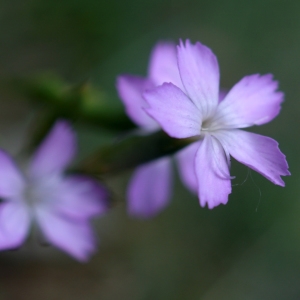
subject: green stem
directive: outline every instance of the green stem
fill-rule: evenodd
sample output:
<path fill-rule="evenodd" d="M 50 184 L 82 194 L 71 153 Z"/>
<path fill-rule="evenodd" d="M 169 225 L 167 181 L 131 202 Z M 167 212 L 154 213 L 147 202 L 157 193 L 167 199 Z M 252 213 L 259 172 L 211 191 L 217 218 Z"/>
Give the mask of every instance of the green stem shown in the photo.
<path fill-rule="evenodd" d="M 121 141 L 115 144 L 106 146 L 102 148 L 80 164 L 76 171 L 92 174 L 103 175 L 118 172 L 141 165 L 155 159 L 168 155 L 170 155 L 196 140 L 192 138 L 184 139 L 178 139 L 172 138 L 162 131 L 159 131 L 148 135 L 138 136 L 132 136 Z"/>

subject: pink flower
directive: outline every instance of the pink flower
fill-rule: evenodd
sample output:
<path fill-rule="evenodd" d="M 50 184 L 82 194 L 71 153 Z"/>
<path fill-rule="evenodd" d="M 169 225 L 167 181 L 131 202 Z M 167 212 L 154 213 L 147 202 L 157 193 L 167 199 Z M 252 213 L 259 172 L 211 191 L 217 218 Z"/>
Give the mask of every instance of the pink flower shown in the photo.
<path fill-rule="evenodd" d="M 118 77 L 117 82 L 117 88 L 119 95 L 125 106 L 126 111 L 129 116 L 141 130 L 141 134 L 147 134 L 160 129 L 160 125 L 143 110 L 148 106 L 142 95 L 144 91 L 160 85 L 165 82 L 171 82 L 177 86 L 181 87 L 181 82 L 180 75 L 178 70 L 176 54 L 176 45 L 169 43 L 158 43 L 152 51 L 147 78 L 129 75 L 123 75 Z M 128 203 L 128 211 L 131 216 L 146 218 L 153 216 L 165 208 L 169 203 L 171 195 L 172 181 L 172 172 L 171 157 L 162 157 L 162 158 L 152 161 L 137 168 L 132 176 L 127 193 Z M 197 187 L 193 165 L 194 149 L 188 147 L 176 154 L 181 170 L 182 180 L 190 190 L 196 191 Z"/>
<path fill-rule="evenodd" d="M 0 196 L 2 200 L 0 207 L 0 250 L 19 247 L 27 237 L 32 220 L 38 224 L 46 239 L 51 243 L 81 261 L 86 261 L 95 250 L 95 238 L 89 223 L 90 218 L 102 214 L 106 211 L 106 194 L 103 188 L 94 180 L 83 176 L 76 175 L 64 176 L 63 171 L 75 155 L 76 143 L 75 135 L 67 123 L 59 120 L 40 146 L 33 157 L 25 175 L 20 172 L 13 161 L 7 153 L 0 151 Z"/>
<path fill-rule="evenodd" d="M 271 138 L 247 132 L 239 129 L 255 125 L 261 125 L 270 121 L 277 116 L 280 110 L 280 105 L 283 100 L 283 93 L 277 91 L 278 84 L 270 74 L 261 76 L 257 74 L 244 77 L 228 93 L 223 100 L 219 101 L 219 67 L 216 57 L 210 49 L 198 42 L 194 46 L 187 40 L 185 45 L 181 42 L 177 52 L 177 58 L 181 82 L 178 86 L 176 83 L 165 83 L 143 94 L 149 106 L 145 109 L 150 116 L 154 118 L 169 135 L 176 138 L 183 138 L 194 137 L 197 141 L 188 147 L 196 153 L 194 159 L 194 170 L 196 175 L 200 204 L 212 208 L 222 203 L 227 204 L 228 196 L 231 192 L 231 179 L 229 171 L 230 161 L 230 155 L 242 163 L 260 173 L 276 185 L 285 186 L 280 176 L 290 175 L 285 157 L 278 148 L 278 143 Z"/>

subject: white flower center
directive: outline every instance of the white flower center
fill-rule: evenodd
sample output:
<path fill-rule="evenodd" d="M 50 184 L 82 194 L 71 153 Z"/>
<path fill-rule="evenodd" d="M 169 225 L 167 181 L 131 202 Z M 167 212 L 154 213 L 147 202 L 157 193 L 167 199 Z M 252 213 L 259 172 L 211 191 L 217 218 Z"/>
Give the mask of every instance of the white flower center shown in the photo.
<path fill-rule="evenodd" d="M 57 183 L 59 182 L 59 178 L 56 176 L 52 176 L 48 177 L 48 175 L 46 178 L 42 178 L 29 180 L 25 189 L 24 190 L 23 195 L 24 199 L 28 205 L 29 207 L 33 208 L 37 205 L 42 204 L 46 204 L 50 202 L 54 197 L 54 194 L 57 190 Z"/>
<path fill-rule="evenodd" d="M 222 128 L 221 124 L 220 124 L 213 119 L 215 118 L 209 118 L 205 120 L 202 123 L 201 129 L 201 133 L 208 133 L 217 131 L 222 129 Z"/>
<path fill-rule="evenodd" d="M 34 207 L 41 199 L 40 191 L 35 184 L 28 184 L 24 191 L 24 198 L 29 207 Z"/>

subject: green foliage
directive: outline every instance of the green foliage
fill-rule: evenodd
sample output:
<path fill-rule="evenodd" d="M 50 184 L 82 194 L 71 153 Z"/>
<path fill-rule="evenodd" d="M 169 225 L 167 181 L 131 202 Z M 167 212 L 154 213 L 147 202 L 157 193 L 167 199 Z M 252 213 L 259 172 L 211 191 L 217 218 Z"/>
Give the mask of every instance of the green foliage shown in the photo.
<path fill-rule="evenodd" d="M 120 102 L 112 101 L 111 96 L 102 90 L 96 88 L 88 82 L 84 82 L 73 85 L 68 84 L 55 74 L 43 74 L 30 79 L 20 79 L 16 81 L 18 85 L 20 92 L 30 100 L 39 105 L 43 104 L 51 111 L 55 118 L 66 118 L 75 121 L 83 121 L 89 124 L 92 124 L 109 129 L 114 130 L 122 131 L 134 128 L 134 124 L 129 120 L 124 111 Z"/>
<path fill-rule="evenodd" d="M 30 79 L 16 81 L 19 91 L 36 105 L 44 107 L 44 110 L 37 119 L 37 123 L 36 130 L 28 143 L 29 149 L 32 151 L 41 141 L 46 135 L 57 119 L 62 118 L 68 119 L 74 122 L 79 122 L 94 125 L 100 129 L 104 128 L 119 134 L 125 131 L 136 128 L 124 113 L 123 109 L 119 102 L 112 101 L 108 94 L 86 82 L 75 85 L 68 85 L 59 77 L 53 74 L 43 74 Z M 160 131 L 150 134 L 140 134 L 137 129 L 134 134 L 129 135 L 118 142 L 103 146 L 88 157 L 76 169 L 76 171 L 101 175 L 109 173 L 116 173 L 139 165 L 160 157 L 171 154 L 179 150 L 193 141 L 193 138 L 185 139 L 175 139 L 170 137 L 162 131 Z"/>

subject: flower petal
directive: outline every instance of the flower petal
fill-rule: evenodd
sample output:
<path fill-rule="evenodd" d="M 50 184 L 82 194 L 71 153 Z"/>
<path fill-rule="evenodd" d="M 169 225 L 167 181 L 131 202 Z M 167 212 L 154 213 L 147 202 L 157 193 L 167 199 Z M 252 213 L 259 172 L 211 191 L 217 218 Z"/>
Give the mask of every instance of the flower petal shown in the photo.
<path fill-rule="evenodd" d="M 59 248 L 66 252 L 80 261 L 87 261 L 92 253 L 94 253 L 96 247 L 95 238 L 91 228 L 88 222 L 64 217 L 48 210 L 40 208 L 39 207 L 36 211 L 37 220 L 40 226 L 43 233 L 48 241 Z"/>
<path fill-rule="evenodd" d="M 62 180 L 61 184 L 59 186 L 59 191 L 56 195 L 56 199 L 52 199 L 51 204 L 56 212 L 75 219 L 82 220 L 98 215 L 100 215 L 106 212 L 108 208 L 108 204 L 107 199 L 108 195 L 104 188 L 100 186 L 96 180 L 89 178 L 85 176 L 70 176 Z"/>
<path fill-rule="evenodd" d="M 282 92 L 276 91 L 278 87 L 278 82 L 273 80 L 273 76 L 269 74 L 261 76 L 258 74 L 247 76 L 238 82 L 229 92 L 220 104 L 215 118 L 220 120 L 227 128 L 242 128 L 254 125 L 260 125 L 268 122 L 277 116 L 280 110 L 280 106 L 284 96 Z"/>
<path fill-rule="evenodd" d="M 167 157 L 162 158 L 141 166 L 136 169 L 131 179 L 128 189 L 128 210 L 129 214 L 136 217 L 147 218 L 152 217 L 164 209 L 168 204 L 170 200 L 172 176 L 171 173 L 171 159 Z"/>
<path fill-rule="evenodd" d="M 185 46 L 181 41 L 178 47 L 178 64 L 182 82 L 190 98 L 200 110 L 202 112 L 203 118 L 211 117 L 215 112 L 219 99 L 219 68 L 216 56 L 213 53 L 209 48 L 198 42 L 194 45 L 191 44 L 189 40 L 187 40 Z"/>
<path fill-rule="evenodd" d="M 0 150 L 0 197 L 3 198 L 11 197 L 15 195 L 19 195 L 21 192 L 23 188 L 25 183 L 21 173 L 20 172 L 12 159 L 7 153 L 2 150 Z"/>
<path fill-rule="evenodd" d="M 149 130 L 157 129 L 159 127 L 157 123 L 142 109 L 148 106 L 147 102 L 143 99 L 142 94 L 146 89 L 154 88 L 154 84 L 148 79 L 143 78 L 136 76 L 126 75 L 122 75 L 117 78 L 117 84 L 116 84 L 119 95 L 125 106 L 126 112 L 131 119 L 139 126 Z"/>
<path fill-rule="evenodd" d="M 42 143 L 37 150 L 33 158 L 29 169 L 30 175 L 36 178 L 53 173 L 58 172 L 62 172 L 64 168 L 68 165 L 74 156 L 76 149 L 76 138 L 74 133 L 69 125 L 66 121 L 58 121 Z"/>
<path fill-rule="evenodd" d="M 11 201 L 7 202 L 1 203 L 0 208 L 0 250 L 9 249 L 15 248 L 20 246 L 24 241 L 27 235 L 29 229 L 30 221 L 30 216 L 28 211 L 26 207 L 20 202 L 12 202 Z"/>
<path fill-rule="evenodd" d="M 193 143 L 176 153 L 176 158 L 178 162 L 179 169 L 179 173 L 182 181 L 190 191 L 197 193 L 198 189 L 198 183 L 196 175 L 195 166 L 195 159 L 196 153 L 201 143 L 200 141 Z"/>
<path fill-rule="evenodd" d="M 195 161 L 196 171 L 198 182 L 198 194 L 201 206 L 205 206 L 207 204 L 210 209 L 220 204 L 226 204 L 228 200 L 228 196 L 231 192 L 231 183 L 227 159 L 223 148 L 219 142 L 213 137 L 209 135 L 205 135 L 204 139 L 196 155 Z"/>
<path fill-rule="evenodd" d="M 156 86 L 163 84 L 165 82 L 170 82 L 178 87 L 183 90 L 183 88 L 179 72 L 177 60 L 176 45 L 172 43 L 163 43 L 161 42 L 156 45 L 153 50 L 151 56 L 149 67 L 149 76 Z"/>
<path fill-rule="evenodd" d="M 220 89 L 219 94 L 219 103 L 224 100 L 224 99 L 228 93 L 228 91 L 224 89 Z"/>
<path fill-rule="evenodd" d="M 227 150 L 235 159 L 258 172 L 275 184 L 282 186 L 286 185 L 280 176 L 290 175 L 285 157 L 285 155 L 279 150 L 277 142 L 271 138 L 240 130 L 231 130 L 229 131 L 225 131 L 219 132 L 216 136 Z"/>
<path fill-rule="evenodd" d="M 199 135 L 201 126 L 201 114 L 199 110 L 180 89 L 171 83 L 164 83 L 163 85 L 144 93 L 144 96 L 150 107 L 145 109 L 149 115 L 153 117 L 170 136 L 177 138 L 184 138 Z"/>

